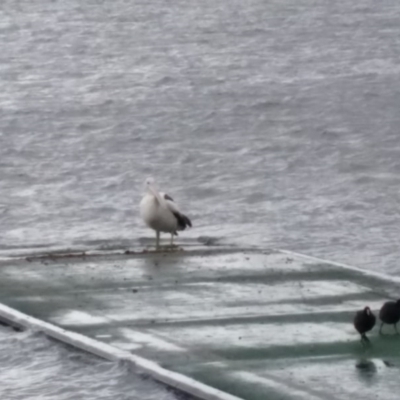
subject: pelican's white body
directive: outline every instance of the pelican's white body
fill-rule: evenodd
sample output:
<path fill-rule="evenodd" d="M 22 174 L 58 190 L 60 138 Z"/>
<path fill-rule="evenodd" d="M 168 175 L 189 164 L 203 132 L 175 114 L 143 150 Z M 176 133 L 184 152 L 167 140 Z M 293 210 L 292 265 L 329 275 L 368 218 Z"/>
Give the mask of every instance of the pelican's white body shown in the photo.
<path fill-rule="evenodd" d="M 146 224 L 148 226 L 152 229 L 159 232 L 171 233 L 175 233 L 178 229 L 178 224 L 177 220 L 172 211 L 170 207 L 170 201 L 164 199 L 160 196 L 156 196 L 155 194 L 151 193 L 147 193 L 141 201 L 140 206 L 140 210 L 141 216 Z"/>
<path fill-rule="evenodd" d="M 163 193 L 158 192 L 155 186 L 153 178 L 146 179 L 146 193 L 140 204 L 140 214 L 146 225 L 156 231 L 156 249 L 159 248 L 160 232 L 171 233 L 171 247 L 173 244 L 173 236 L 176 235 L 178 230 L 184 230 L 187 226 L 191 227 L 192 225 L 190 219 L 186 216 L 182 214 L 177 206 L 174 202 L 171 197 Z"/>

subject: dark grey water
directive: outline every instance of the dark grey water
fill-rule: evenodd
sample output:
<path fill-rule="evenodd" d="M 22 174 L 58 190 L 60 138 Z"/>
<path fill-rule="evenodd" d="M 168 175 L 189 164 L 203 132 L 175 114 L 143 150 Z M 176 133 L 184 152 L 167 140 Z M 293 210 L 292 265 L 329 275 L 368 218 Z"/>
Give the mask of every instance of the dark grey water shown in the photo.
<path fill-rule="evenodd" d="M 171 193 L 192 218 L 196 229 L 182 237 L 210 234 L 230 242 L 285 248 L 399 276 L 400 101 L 400 4 L 394 1 L 345 0 L 201 1 L 89 1 L 4 0 L 0 7 L 0 194 L 0 248 L 5 253 L 40 247 L 92 247 L 136 244 L 139 237 L 151 235 L 142 225 L 137 208 L 145 177 L 153 175 L 163 190 Z"/>

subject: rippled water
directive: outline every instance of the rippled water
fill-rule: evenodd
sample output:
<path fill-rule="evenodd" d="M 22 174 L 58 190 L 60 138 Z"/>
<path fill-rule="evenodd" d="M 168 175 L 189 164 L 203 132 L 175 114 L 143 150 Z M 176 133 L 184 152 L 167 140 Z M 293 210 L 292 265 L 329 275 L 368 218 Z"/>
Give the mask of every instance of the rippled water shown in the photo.
<path fill-rule="evenodd" d="M 0 131 L 2 248 L 92 245 L 135 242 L 145 231 L 136 211 L 144 177 L 155 175 L 163 189 L 171 192 L 195 220 L 194 237 L 203 230 L 255 245 L 272 245 L 392 273 L 398 273 L 399 239 L 399 123 L 398 102 L 400 5 L 388 0 L 377 5 L 373 0 L 332 2 L 301 0 L 232 2 L 218 1 L 185 2 L 79 1 L 3 1 L 0 29 L 1 51 Z"/>
<path fill-rule="evenodd" d="M 163 387 L 153 382 L 132 374 L 127 365 L 105 361 L 87 354 L 75 351 L 47 339 L 44 335 L 30 332 L 16 333 L 9 329 L 0 327 L 0 378 L 1 384 L 0 393 L 2 399 L 13 400 L 24 400 L 55 399 L 59 400 L 82 399 L 108 400 L 112 399 L 125 400 L 174 400 L 178 399 Z"/>
<path fill-rule="evenodd" d="M 399 255 L 400 112 L 399 65 L 400 5 L 392 1 L 309 0 L 191 1 L 88 1 L 4 0 L 0 7 L 0 164 L 1 168 L 0 249 L 13 253 L 25 248 L 135 246 L 139 237 L 150 235 L 137 215 L 143 180 L 150 175 L 156 177 L 162 190 L 170 192 L 193 220 L 195 228 L 181 237 L 209 234 L 230 242 L 290 249 L 396 275 L 400 274 Z"/>

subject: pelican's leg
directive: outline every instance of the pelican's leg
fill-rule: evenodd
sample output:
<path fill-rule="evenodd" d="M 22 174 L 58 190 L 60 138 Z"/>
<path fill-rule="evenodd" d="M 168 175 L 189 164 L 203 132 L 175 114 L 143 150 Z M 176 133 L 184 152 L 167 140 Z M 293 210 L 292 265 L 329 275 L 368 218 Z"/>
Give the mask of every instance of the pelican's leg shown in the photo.
<path fill-rule="evenodd" d="M 156 231 L 156 250 L 160 249 L 159 248 L 160 234 L 160 232 L 158 231 Z"/>
<path fill-rule="evenodd" d="M 174 234 L 172 233 L 171 233 L 171 248 L 173 245 Z"/>
<path fill-rule="evenodd" d="M 381 334 L 382 336 L 382 333 L 383 335 L 382 330 L 384 323 L 382 322 L 380 327 L 379 334 Z"/>
<path fill-rule="evenodd" d="M 395 327 L 396 334 L 399 334 L 399 332 L 397 328 L 397 324 L 398 323 L 394 324 L 394 329 Z"/>

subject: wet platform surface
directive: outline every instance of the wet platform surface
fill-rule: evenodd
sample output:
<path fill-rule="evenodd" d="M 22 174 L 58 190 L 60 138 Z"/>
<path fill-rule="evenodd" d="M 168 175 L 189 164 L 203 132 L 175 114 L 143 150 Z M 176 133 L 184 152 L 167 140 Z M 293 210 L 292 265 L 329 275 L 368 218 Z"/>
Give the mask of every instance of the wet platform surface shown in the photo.
<path fill-rule="evenodd" d="M 0 302 L 39 319 L 82 334 L 155 361 L 165 368 L 184 374 L 219 389 L 247 400 L 268 399 L 398 399 L 400 364 L 400 336 L 395 335 L 391 327 L 386 327 L 387 336 L 378 336 L 378 324 L 369 336 L 373 346 L 364 351 L 352 325 L 352 319 L 355 311 L 369 305 L 376 314 L 384 300 L 400 296 L 399 283 L 388 278 L 370 275 L 332 263 L 283 252 L 210 247 L 166 253 L 105 254 L 68 257 L 34 255 L 21 259 L 8 259 L 0 262 Z"/>

